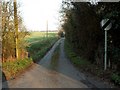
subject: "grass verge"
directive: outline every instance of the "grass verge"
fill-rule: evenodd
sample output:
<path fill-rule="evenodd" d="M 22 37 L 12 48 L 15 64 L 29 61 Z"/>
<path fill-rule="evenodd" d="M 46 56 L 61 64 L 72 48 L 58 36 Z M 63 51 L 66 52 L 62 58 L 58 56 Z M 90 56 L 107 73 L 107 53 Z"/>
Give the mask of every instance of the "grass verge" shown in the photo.
<path fill-rule="evenodd" d="M 66 40 L 65 43 L 65 51 L 68 57 L 71 61 L 76 67 L 82 67 L 83 68 L 90 65 L 90 64 L 91 63 L 86 60 L 80 57 L 75 53 L 73 52 L 72 48 L 68 42 Z"/>
<path fill-rule="evenodd" d="M 13 61 L 9 61 L 5 62 L 2 63 L 2 69 L 4 73 L 7 80 L 13 79 L 21 72 L 27 68 L 31 65 L 32 65 L 33 62 L 31 58 L 24 58 L 26 59 L 21 59 Z"/>
<path fill-rule="evenodd" d="M 107 81 L 107 82 L 111 83 L 111 80 L 113 85 L 113 83 L 116 84 L 118 87 L 120 84 L 120 76 L 117 74 L 116 74 L 109 70 L 104 71 L 102 67 L 96 65 L 89 62 L 89 61 L 84 59 L 80 57 L 75 53 L 74 53 L 72 48 L 68 42 L 66 40 L 65 43 L 65 51 L 67 55 L 70 60 L 74 65 L 76 67 L 81 71 L 85 73 L 90 74 L 94 76 L 96 76 L 102 79 L 103 80 Z"/>
<path fill-rule="evenodd" d="M 49 37 L 49 38 L 45 38 L 45 37 L 38 37 L 38 38 L 36 38 L 36 40 L 35 39 L 33 40 L 34 42 L 31 43 L 30 46 L 27 48 L 31 58 L 33 59 L 34 62 L 38 62 L 46 53 L 50 49 L 57 40 L 57 38 L 56 37 Z M 39 39 L 38 39 L 39 38 Z"/>
<path fill-rule="evenodd" d="M 26 41 L 28 42 L 29 46 L 27 48 L 31 57 L 30 58 L 26 58 L 13 61 L 9 60 L 7 62 L 3 62 L 2 65 L 2 70 L 5 75 L 5 78 L 8 80 L 13 79 L 21 73 L 27 69 L 32 65 L 33 65 L 33 62 L 36 62 L 42 58 L 51 47 L 56 41 L 57 40 L 56 33 L 49 33 L 49 37 L 45 37 L 46 33 L 42 32 L 43 33 L 39 32 L 32 32 L 30 36 L 26 37 Z"/>

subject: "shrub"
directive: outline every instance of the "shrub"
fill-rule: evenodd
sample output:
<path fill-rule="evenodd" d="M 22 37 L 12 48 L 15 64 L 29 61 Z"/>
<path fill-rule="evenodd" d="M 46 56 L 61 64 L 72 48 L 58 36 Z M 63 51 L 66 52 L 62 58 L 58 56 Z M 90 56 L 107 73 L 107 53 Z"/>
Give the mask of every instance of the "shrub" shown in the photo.
<path fill-rule="evenodd" d="M 113 75 L 112 73 L 111 79 L 115 84 L 120 85 L 120 75 L 115 73 Z"/>

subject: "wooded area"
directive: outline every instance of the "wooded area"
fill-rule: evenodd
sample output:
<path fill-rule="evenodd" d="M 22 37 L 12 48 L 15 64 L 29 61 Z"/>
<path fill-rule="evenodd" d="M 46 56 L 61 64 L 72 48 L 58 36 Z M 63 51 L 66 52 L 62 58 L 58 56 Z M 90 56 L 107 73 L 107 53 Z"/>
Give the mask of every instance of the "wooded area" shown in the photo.
<path fill-rule="evenodd" d="M 23 23 L 23 18 L 21 17 L 20 4 L 17 0 L 12 0 L 8 1 L 2 1 L 1 5 L 2 7 L 2 31 L 1 29 L 2 36 L 1 40 L 2 46 L 1 48 L 2 54 L 1 60 L 2 64 L 2 71 L 5 75 L 5 78 L 8 80 L 15 78 L 16 76 L 27 68 L 31 66 L 33 63 L 37 63 L 46 53 L 51 47 L 58 39 L 56 35 L 56 32 L 48 32 L 48 30 L 46 34 L 46 32 L 29 32 Z"/>
<path fill-rule="evenodd" d="M 14 60 L 19 58 L 23 58 L 27 57 L 25 49 L 26 45 L 24 38 L 25 38 L 25 36 L 29 33 L 26 30 L 25 26 L 23 24 L 22 18 L 21 18 L 19 9 L 17 8 L 19 8 L 17 4 L 16 0 L 11 0 L 9 1 L 2 1 L 2 60 L 3 62 L 7 60 Z"/>
<path fill-rule="evenodd" d="M 112 23 L 112 27 L 108 32 L 108 57 L 107 64 L 108 70 L 110 70 L 112 74 L 115 73 L 118 77 L 116 81 L 120 84 L 120 67 L 119 69 L 120 63 L 120 36 L 119 38 L 120 32 L 120 2 L 105 2 L 107 3 L 100 2 L 94 5 L 90 3 L 86 2 L 70 2 L 64 1 L 62 3 L 62 7 L 61 12 L 60 12 L 62 17 L 61 21 L 61 25 L 64 31 L 65 31 L 65 37 L 69 43 L 72 47 L 74 52 L 76 52 L 77 55 L 85 59 L 90 61 L 91 63 L 101 67 L 102 69 L 104 65 L 104 40 L 105 36 L 104 35 L 104 31 L 101 26 L 100 24 L 101 20 L 105 18 L 109 18 L 110 19 Z"/>

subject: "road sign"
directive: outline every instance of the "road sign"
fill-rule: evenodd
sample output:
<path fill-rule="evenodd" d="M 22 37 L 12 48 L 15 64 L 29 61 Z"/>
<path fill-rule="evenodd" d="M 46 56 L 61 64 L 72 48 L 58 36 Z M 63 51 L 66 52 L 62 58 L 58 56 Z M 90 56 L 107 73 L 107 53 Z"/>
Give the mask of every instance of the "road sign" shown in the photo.
<path fill-rule="evenodd" d="M 104 19 L 101 21 L 101 25 L 102 27 L 105 31 L 105 49 L 104 62 L 104 70 L 108 69 L 107 68 L 107 31 L 111 29 L 112 25 L 111 21 L 109 20 L 111 19 Z"/>
<path fill-rule="evenodd" d="M 111 19 L 104 19 L 101 21 L 101 25 L 104 30 L 110 30 L 112 26 L 112 24 L 110 20 Z"/>

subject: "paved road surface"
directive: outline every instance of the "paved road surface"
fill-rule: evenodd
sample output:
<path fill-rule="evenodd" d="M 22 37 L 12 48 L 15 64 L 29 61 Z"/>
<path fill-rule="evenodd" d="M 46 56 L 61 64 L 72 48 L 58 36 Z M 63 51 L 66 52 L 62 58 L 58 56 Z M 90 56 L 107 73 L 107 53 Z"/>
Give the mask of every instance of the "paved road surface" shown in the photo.
<path fill-rule="evenodd" d="M 85 78 L 82 75 L 80 78 L 76 77 L 80 74 L 79 73 L 70 63 L 71 62 L 68 62 L 66 58 L 63 57 L 65 57 L 63 52 L 63 49 L 59 52 L 63 53 L 62 55 L 61 53 L 59 60 L 58 60 L 60 64 L 59 64 L 58 68 L 59 66 L 59 71 L 57 71 L 50 69 L 49 68 L 52 55 L 53 54 L 55 49 L 59 43 L 61 43 L 61 47 L 62 49 L 63 48 L 62 41 L 63 43 L 63 39 L 60 39 L 59 41 L 55 43 L 55 44 L 52 48 L 44 57 L 39 63 L 40 64 L 37 64 L 33 67 L 34 68 L 26 72 L 19 77 L 13 80 L 11 80 L 7 82 L 6 83 L 7 83 L 9 88 L 87 88 L 87 86 L 81 82 L 79 81 Z M 3 87 L 7 87 L 6 86 L 4 81 L 3 86 Z M 70 74 L 72 75 L 69 75 Z"/>
<path fill-rule="evenodd" d="M 14 88 L 91 88 L 89 87 L 93 88 L 97 87 L 93 84 L 92 84 L 89 82 L 88 81 L 84 75 L 85 74 L 80 73 L 70 62 L 67 58 L 64 52 L 64 38 L 58 40 L 54 45 L 50 51 L 46 54 L 40 62 L 35 64 L 33 68 L 25 72 L 25 73 L 13 80 L 8 81 L 3 83 L 3 87 Z M 58 61 L 58 65 L 53 68 L 55 68 L 54 71 L 51 67 L 51 58 L 53 54 L 55 49 L 60 43 L 60 55 L 57 61 Z M 91 79 L 90 81 L 92 81 Z M 98 86 L 100 86 L 99 84 Z"/>

